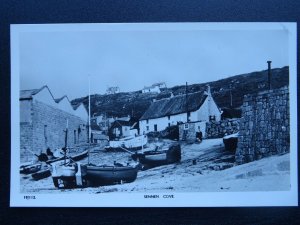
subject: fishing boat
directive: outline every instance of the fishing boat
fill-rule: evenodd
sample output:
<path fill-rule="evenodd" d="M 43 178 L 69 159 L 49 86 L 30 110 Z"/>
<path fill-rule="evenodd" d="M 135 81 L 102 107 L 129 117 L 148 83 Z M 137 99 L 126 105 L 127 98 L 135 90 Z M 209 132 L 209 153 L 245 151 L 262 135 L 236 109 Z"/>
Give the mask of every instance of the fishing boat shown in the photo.
<path fill-rule="evenodd" d="M 49 169 L 50 172 L 52 177 L 54 186 L 58 188 L 70 188 L 84 186 L 86 185 L 86 179 L 85 181 L 86 171 L 86 166 L 85 166 L 78 162 L 74 161 L 82 159 L 88 155 L 88 150 L 84 151 L 83 152 L 73 156 L 69 157 L 67 155 L 68 145 L 67 147 L 68 129 L 68 119 L 67 122 L 66 129 L 64 130 L 65 134 L 65 144 L 63 148 L 62 148 L 64 155 L 63 159 L 58 159 L 60 160 L 55 159 L 55 161 L 47 161 L 51 166 Z"/>
<path fill-rule="evenodd" d="M 36 164 L 31 163 L 27 163 L 20 166 L 20 173 L 25 174 L 31 174 L 36 172 L 40 170 L 42 165 L 41 163 L 34 163 Z"/>
<path fill-rule="evenodd" d="M 225 147 L 225 150 L 228 151 L 235 152 L 237 147 L 239 133 L 235 133 L 233 134 L 224 136 L 223 138 L 223 142 Z"/>
<path fill-rule="evenodd" d="M 38 180 L 40 180 L 48 177 L 51 176 L 51 172 L 49 167 L 46 167 L 37 172 L 31 174 L 33 175 L 31 175 L 33 179 L 37 181 Z"/>
<path fill-rule="evenodd" d="M 175 163 L 180 161 L 181 159 L 181 148 L 179 144 L 172 144 L 167 148 L 159 150 L 159 149 L 147 151 L 140 153 L 136 153 L 132 155 L 133 160 L 137 160 L 143 165 L 142 170 L 144 170 L 159 166 L 164 165 Z"/>
<path fill-rule="evenodd" d="M 85 158 L 85 156 L 86 158 L 88 154 L 88 150 L 86 150 L 82 152 L 72 156 L 70 156 L 68 157 L 75 161 L 78 161 Z M 51 164 L 51 163 L 59 161 L 64 160 L 65 156 L 62 156 L 54 159 L 48 160 L 46 162 L 47 164 Z"/>
<path fill-rule="evenodd" d="M 88 162 L 85 166 L 79 163 L 74 163 L 73 160 L 77 160 L 82 156 L 74 156 L 70 158 L 70 162 L 66 162 L 66 154 L 65 154 L 63 163 L 55 162 L 52 161 L 52 175 L 54 186 L 60 188 L 71 188 L 81 186 L 85 186 L 88 184 L 94 185 L 117 184 L 115 183 L 131 182 L 135 180 L 137 176 L 138 168 L 135 166 L 123 166 L 123 165 L 114 163 L 114 166 L 100 165 L 94 165 L 90 163 L 90 158 L 89 149 L 90 151 L 91 138 L 90 103 L 90 90 L 89 90 L 88 117 L 88 124 L 89 132 L 88 137 L 89 147 L 86 153 L 88 157 Z M 110 143 L 113 148 L 121 146 L 130 147 L 138 147 L 135 143 L 137 142 L 142 143 L 147 143 L 147 139 L 143 142 L 140 141 L 145 137 L 136 137 L 132 138 L 128 138 L 114 142 Z M 64 149 L 67 149 L 67 144 L 68 122 L 65 132 L 65 145 Z M 90 81 L 89 83 L 89 89 L 90 89 Z"/>
<path fill-rule="evenodd" d="M 86 178 L 91 185 L 107 185 L 116 184 L 129 183 L 135 181 L 137 177 L 138 170 L 137 166 L 123 166 L 119 164 L 117 165 L 110 166 L 106 165 L 102 165 L 98 166 L 90 164 L 91 165 L 87 165 L 87 174 Z"/>
<path fill-rule="evenodd" d="M 86 172 L 86 166 L 79 163 L 71 162 L 67 163 L 61 163 L 57 162 L 53 163 L 51 169 L 51 173 L 53 181 L 54 186 L 58 188 L 71 188 L 75 187 L 84 186 L 86 185 L 86 180 L 85 178 L 87 173 Z"/>
<path fill-rule="evenodd" d="M 51 176 L 51 172 L 53 164 L 58 164 L 62 165 L 68 163 L 70 163 L 70 159 L 65 159 L 67 160 L 62 159 L 60 160 L 55 162 L 49 163 L 44 165 L 40 171 L 36 172 L 31 175 L 33 179 L 37 181 L 38 180 L 40 180 L 48 177 Z"/>
<path fill-rule="evenodd" d="M 141 149 L 147 145 L 148 139 L 146 135 L 140 135 L 136 136 L 131 136 L 123 138 L 117 140 L 113 140 L 109 141 L 109 146 L 107 146 L 106 145 L 105 150 L 109 151 L 114 150 L 121 150 L 124 148 L 131 150 L 137 150 Z"/>
<path fill-rule="evenodd" d="M 49 166 L 42 169 L 41 170 L 34 173 L 32 173 L 32 177 L 34 180 L 38 180 L 46 178 L 50 176 L 51 176 L 51 168 L 54 163 L 57 163 L 57 165 L 62 165 L 65 163 L 69 163 L 70 161 L 71 160 L 75 162 L 85 158 L 88 154 L 88 150 L 86 150 L 78 154 L 68 157 L 66 161 L 64 161 L 64 157 L 60 157 L 56 159 L 46 161 L 46 163 L 51 166 Z"/>

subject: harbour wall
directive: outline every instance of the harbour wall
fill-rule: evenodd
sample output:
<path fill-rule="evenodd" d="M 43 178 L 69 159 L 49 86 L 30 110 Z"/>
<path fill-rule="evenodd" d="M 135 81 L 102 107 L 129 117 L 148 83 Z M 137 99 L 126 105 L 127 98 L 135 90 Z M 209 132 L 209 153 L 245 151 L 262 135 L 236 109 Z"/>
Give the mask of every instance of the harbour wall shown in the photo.
<path fill-rule="evenodd" d="M 273 155 L 286 153 L 290 151 L 290 117 L 289 94 L 289 88 L 286 86 L 283 88 L 261 92 L 257 94 L 244 96 L 244 99 L 242 107 L 242 117 L 240 121 L 240 127 L 238 143 L 238 148 L 235 155 L 236 163 L 240 164 L 249 162 Z"/>

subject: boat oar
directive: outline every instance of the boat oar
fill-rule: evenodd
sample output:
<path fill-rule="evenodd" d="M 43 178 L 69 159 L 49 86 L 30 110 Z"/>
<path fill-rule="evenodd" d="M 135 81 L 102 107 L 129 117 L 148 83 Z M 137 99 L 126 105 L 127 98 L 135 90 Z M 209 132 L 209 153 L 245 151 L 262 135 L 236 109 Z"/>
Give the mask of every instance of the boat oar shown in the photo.
<path fill-rule="evenodd" d="M 132 154 L 134 153 L 121 146 L 120 147 L 121 149 L 130 154 Z"/>

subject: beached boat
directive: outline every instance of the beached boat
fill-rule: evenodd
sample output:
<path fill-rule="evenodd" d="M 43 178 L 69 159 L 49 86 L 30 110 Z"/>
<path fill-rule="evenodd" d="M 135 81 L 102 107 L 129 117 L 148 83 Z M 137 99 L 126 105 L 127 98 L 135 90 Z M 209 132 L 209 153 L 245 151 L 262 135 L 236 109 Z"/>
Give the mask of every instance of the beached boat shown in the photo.
<path fill-rule="evenodd" d="M 144 148 L 148 141 L 148 139 L 146 135 L 140 135 L 138 136 L 131 136 L 123 138 L 117 140 L 113 140 L 109 141 L 109 146 L 107 146 L 106 145 L 105 150 L 109 151 L 110 150 L 121 150 L 124 148 L 132 150 L 138 150 Z"/>
<path fill-rule="evenodd" d="M 134 166 L 122 166 L 124 165 L 114 163 L 114 166 L 102 165 L 95 165 L 90 163 L 90 155 L 88 158 L 88 162 L 86 166 L 86 178 L 88 185 L 96 186 L 97 185 L 106 185 L 127 182 L 133 182 L 137 177 L 138 167 Z M 143 146 L 147 144 L 147 136 L 143 135 L 139 136 L 134 136 L 128 137 L 114 141 L 109 141 L 109 146 L 107 146 L 106 150 L 119 149 L 126 148 L 130 149 L 134 149 L 143 148 Z M 89 93 L 89 99 L 88 103 L 89 115 L 88 114 L 89 128 L 90 126 L 90 111 L 91 107 L 90 102 L 90 90 Z M 91 129 L 89 129 L 89 145 L 91 138 Z M 89 91 L 90 89 L 90 79 L 89 81 Z"/>
<path fill-rule="evenodd" d="M 99 166 L 93 165 L 89 164 L 91 165 L 87 165 L 87 174 L 86 178 L 91 185 L 105 185 L 116 184 L 133 182 L 137 178 L 138 168 L 135 166 L 125 166 L 119 165 L 109 166 L 105 165 Z"/>
<path fill-rule="evenodd" d="M 45 168 L 39 171 L 34 173 L 31 175 L 33 179 L 37 181 L 38 180 L 40 180 L 48 177 L 52 175 L 51 174 L 50 168 L 46 167 L 48 168 Z"/>
<path fill-rule="evenodd" d="M 228 151 L 235 152 L 237 147 L 239 133 L 235 133 L 233 134 L 224 136 L 223 138 L 223 142 L 225 147 L 225 150 Z"/>
<path fill-rule="evenodd" d="M 86 173 L 87 169 L 86 166 L 79 163 L 74 163 L 68 162 L 70 163 L 65 163 L 55 162 L 54 164 L 53 162 L 51 169 L 51 173 L 53 181 L 55 187 L 62 188 L 71 188 L 75 187 L 84 186 L 86 185 L 86 179 L 85 181 Z"/>
<path fill-rule="evenodd" d="M 180 161 L 181 159 L 181 148 L 179 144 L 172 144 L 172 145 L 165 149 L 159 150 L 158 149 L 150 151 L 146 151 L 142 153 L 136 153 L 132 155 L 133 160 L 137 160 L 143 165 L 142 170 L 148 169 L 159 166 L 164 165 L 175 163 Z"/>
<path fill-rule="evenodd" d="M 31 163 L 27 163 L 20 166 L 20 173 L 25 174 L 29 174 L 37 172 L 41 169 L 42 164 L 41 163 L 37 163 L 33 164 Z"/>
<path fill-rule="evenodd" d="M 71 156 L 65 160 L 64 161 L 64 157 L 60 157 L 56 159 L 46 161 L 47 164 L 51 166 L 53 166 L 54 163 L 57 163 L 57 165 L 62 165 L 70 162 L 71 161 L 78 161 L 85 158 L 88 154 L 88 150 L 86 150 L 78 154 Z M 32 178 L 35 180 L 38 180 L 46 178 L 50 176 L 51 176 L 51 167 L 46 167 L 39 171 L 32 174 Z"/>
<path fill-rule="evenodd" d="M 68 157 L 75 161 L 78 161 L 85 158 L 85 156 L 86 158 L 88 154 L 88 150 L 86 150 L 82 152 L 72 156 L 70 156 Z M 62 156 L 54 159 L 48 160 L 45 162 L 48 164 L 50 164 L 54 162 L 60 161 L 64 159 L 64 156 Z"/>

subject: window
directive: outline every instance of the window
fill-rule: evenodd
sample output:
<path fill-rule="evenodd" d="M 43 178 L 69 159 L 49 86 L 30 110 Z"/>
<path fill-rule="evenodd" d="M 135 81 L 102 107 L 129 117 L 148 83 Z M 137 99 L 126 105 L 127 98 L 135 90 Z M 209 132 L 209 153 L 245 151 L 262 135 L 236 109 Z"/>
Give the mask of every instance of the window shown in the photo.
<path fill-rule="evenodd" d="M 168 123 L 168 127 L 170 127 L 170 123 Z"/>
<path fill-rule="evenodd" d="M 215 115 L 211 115 L 210 117 L 209 115 L 209 121 L 215 121 L 216 120 L 216 116 Z"/>
<path fill-rule="evenodd" d="M 154 124 L 154 130 L 156 133 L 157 129 L 157 124 Z"/>
<path fill-rule="evenodd" d="M 149 119 L 147 119 L 146 121 L 147 125 L 149 123 Z"/>
<path fill-rule="evenodd" d="M 170 114 L 168 117 L 168 120 L 170 120 Z"/>
<path fill-rule="evenodd" d="M 149 131 L 149 126 L 146 126 L 146 130 Z"/>
<path fill-rule="evenodd" d="M 185 124 L 184 125 L 184 130 L 188 130 L 189 128 L 189 124 L 187 123 Z"/>
<path fill-rule="evenodd" d="M 78 133 L 78 138 L 77 139 L 79 144 L 79 142 L 81 130 L 79 126 L 78 130 L 77 135 Z"/>
<path fill-rule="evenodd" d="M 74 130 L 74 144 L 76 144 L 76 130 Z"/>

